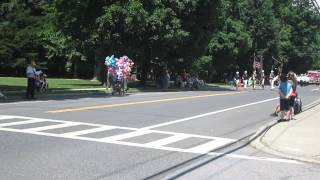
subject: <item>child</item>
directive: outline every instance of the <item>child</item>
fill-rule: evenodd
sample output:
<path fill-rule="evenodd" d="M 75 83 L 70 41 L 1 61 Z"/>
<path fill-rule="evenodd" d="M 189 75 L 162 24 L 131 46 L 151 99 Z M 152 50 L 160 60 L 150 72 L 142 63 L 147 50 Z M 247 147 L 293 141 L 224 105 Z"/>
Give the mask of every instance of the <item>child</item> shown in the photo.
<path fill-rule="evenodd" d="M 292 84 L 288 82 L 287 76 L 285 74 L 281 74 L 280 79 L 279 89 L 280 101 L 280 108 L 281 114 L 280 116 L 281 120 L 289 120 L 290 118 L 289 109 L 290 111 L 289 103 L 289 99 L 292 92 Z"/>

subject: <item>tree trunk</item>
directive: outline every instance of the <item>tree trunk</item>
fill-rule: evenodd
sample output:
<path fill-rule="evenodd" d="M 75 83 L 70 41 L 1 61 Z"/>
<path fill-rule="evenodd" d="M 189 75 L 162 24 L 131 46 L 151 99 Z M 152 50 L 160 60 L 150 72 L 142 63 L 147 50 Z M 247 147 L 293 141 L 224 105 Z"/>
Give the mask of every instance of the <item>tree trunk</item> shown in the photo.
<path fill-rule="evenodd" d="M 94 68 L 93 66 L 94 70 L 93 79 L 96 80 L 97 80 L 101 81 L 102 79 L 101 74 L 102 76 L 102 71 L 104 71 L 104 59 L 103 54 L 104 54 L 102 49 L 98 49 L 96 50 L 95 51 L 95 55 L 94 60 L 95 58 Z"/>
<path fill-rule="evenodd" d="M 210 83 L 213 81 L 214 71 L 213 67 L 213 63 L 210 63 L 209 66 L 208 71 L 207 82 Z"/>
<path fill-rule="evenodd" d="M 74 57 L 73 60 L 73 78 L 76 79 L 78 78 L 78 69 L 80 57 Z"/>
<path fill-rule="evenodd" d="M 147 58 L 142 65 L 141 70 L 140 83 L 143 85 L 145 85 L 148 77 L 149 68 L 150 64 L 148 58 Z"/>

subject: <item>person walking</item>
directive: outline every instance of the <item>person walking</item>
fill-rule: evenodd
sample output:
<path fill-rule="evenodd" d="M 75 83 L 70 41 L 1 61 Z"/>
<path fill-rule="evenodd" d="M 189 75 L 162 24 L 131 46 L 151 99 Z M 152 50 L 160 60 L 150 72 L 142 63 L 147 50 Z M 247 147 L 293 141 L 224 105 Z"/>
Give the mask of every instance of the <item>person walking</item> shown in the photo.
<path fill-rule="evenodd" d="M 280 77 L 279 91 L 280 99 L 280 112 L 281 110 L 280 119 L 283 120 L 290 120 L 290 110 L 289 99 L 292 92 L 292 84 L 288 82 L 288 80 L 286 74 L 281 74 Z"/>
<path fill-rule="evenodd" d="M 28 65 L 26 69 L 27 83 L 27 87 L 26 98 L 29 99 L 35 99 L 34 94 L 35 88 L 36 74 L 37 72 L 35 68 L 36 66 L 36 64 L 34 60 L 31 60 L 30 64 Z"/>
<path fill-rule="evenodd" d="M 245 88 L 247 88 L 248 82 L 249 77 L 247 72 L 245 69 L 243 76 L 242 76 L 244 87 Z"/>

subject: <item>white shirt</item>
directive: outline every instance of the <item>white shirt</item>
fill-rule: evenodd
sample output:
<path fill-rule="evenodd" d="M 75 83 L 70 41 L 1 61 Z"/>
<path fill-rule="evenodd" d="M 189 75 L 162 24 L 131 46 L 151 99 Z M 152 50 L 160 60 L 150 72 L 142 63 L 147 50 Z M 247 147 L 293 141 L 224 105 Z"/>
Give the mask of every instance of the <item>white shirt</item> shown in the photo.
<path fill-rule="evenodd" d="M 29 78 L 35 78 L 36 74 L 36 69 L 30 65 L 28 65 L 26 69 L 26 76 Z"/>

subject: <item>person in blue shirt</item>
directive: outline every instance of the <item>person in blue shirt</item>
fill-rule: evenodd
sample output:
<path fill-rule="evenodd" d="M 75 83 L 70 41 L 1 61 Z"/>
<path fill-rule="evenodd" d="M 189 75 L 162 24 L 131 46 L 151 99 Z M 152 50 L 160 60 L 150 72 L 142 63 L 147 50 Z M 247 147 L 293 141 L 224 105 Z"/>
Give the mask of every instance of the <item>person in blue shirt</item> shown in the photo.
<path fill-rule="evenodd" d="M 279 89 L 280 101 L 280 109 L 281 113 L 280 116 L 281 120 L 290 120 L 290 107 L 289 102 L 290 96 L 292 92 L 292 84 L 289 82 L 288 81 L 286 74 L 281 74 L 280 79 Z"/>

